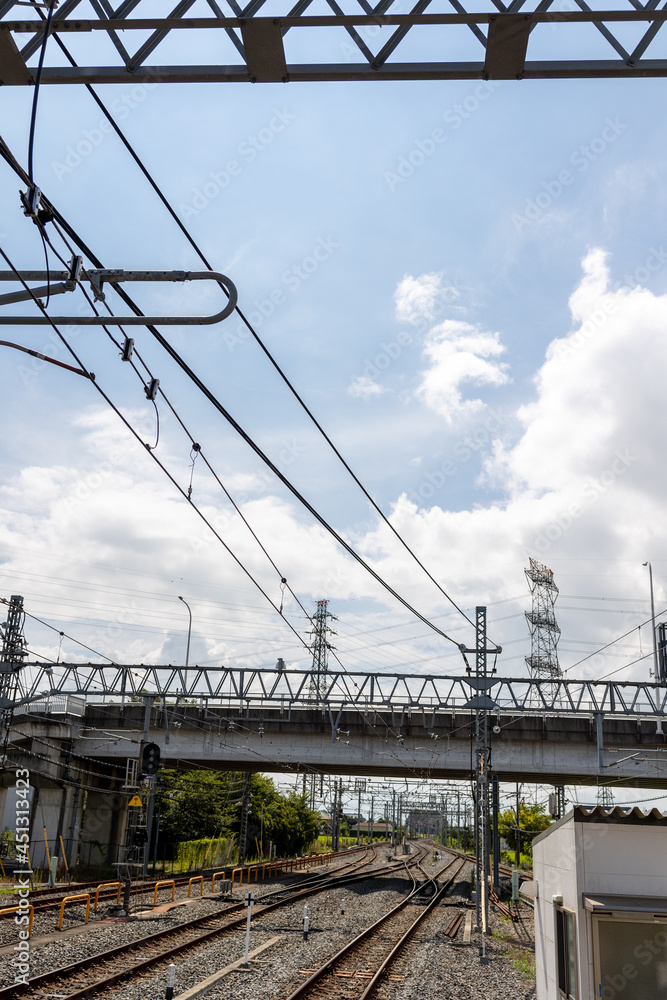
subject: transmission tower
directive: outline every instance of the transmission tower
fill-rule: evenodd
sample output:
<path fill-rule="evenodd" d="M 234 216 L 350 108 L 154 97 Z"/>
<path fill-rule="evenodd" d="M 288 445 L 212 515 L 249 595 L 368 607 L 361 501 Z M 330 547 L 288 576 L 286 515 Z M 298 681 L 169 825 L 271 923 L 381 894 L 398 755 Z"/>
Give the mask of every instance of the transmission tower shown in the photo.
<path fill-rule="evenodd" d="M 600 785 L 597 792 L 597 804 L 603 808 L 608 809 L 612 809 L 614 806 L 613 790 L 608 786 Z"/>
<path fill-rule="evenodd" d="M 337 620 L 328 610 L 328 599 L 317 601 L 316 612 L 312 620 L 313 628 L 309 634 L 314 637 L 311 649 L 313 654 L 312 673 L 310 688 L 310 696 L 319 701 L 322 697 L 325 686 L 324 678 L 328 671 L 328 651 L 336 648 L 328 640 L 329 635 L 337 634 L 329 627 L 328 620 Z"/>
<path fill-rule="evenodd" d="M 554 606 L 559 592 L 554 580 L 553 571 L 530 557 L 530 567 L 524 571 L 528 581 L 532 599 L 532 610 L 525 615 L 530 628 L 531 644 L 531 654 L 525 660 L 533 679 L 556 679 L 563 676 L 559 665 L 557 647 L 561 632 L 556 620 Z"/>
<path fill-rule="evenodd" d="M 0 655 L 0 745 L 2 749 L 2 764 L 4 764 L 18 686 L 19 673 L 27 654 L 25 637 L 23 631 L 25 616 L 23 609 L 23 596 L 12 595 L 8 603 L 8 611 L 7 620 L 1 628 L 2 644 Z"/>

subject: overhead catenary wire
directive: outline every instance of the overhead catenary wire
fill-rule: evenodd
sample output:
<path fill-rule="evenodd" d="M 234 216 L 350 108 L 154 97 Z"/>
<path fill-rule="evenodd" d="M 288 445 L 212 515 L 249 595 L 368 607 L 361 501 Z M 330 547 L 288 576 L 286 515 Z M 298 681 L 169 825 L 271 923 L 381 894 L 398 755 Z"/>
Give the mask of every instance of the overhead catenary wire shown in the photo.
<path fill-rule="evenodd" d="M 389 593 L 410 612 L 440 636 L 461 649 L 462 645 L 437 626 L 415 608 L 373 569 L 296 488 L 227 410 L 208 387 L 202 381 L 173 347 L 153 325 L 147 327 L 158 342 L 203 394 L 282 483 L 309 512 L 362 567 Z M 53 205 L 45 201 L 49 211 L 76 244 L 97 267 L 102 267 L 101 262 Z M 0 138 L 0 154 L 25 181 L 25 173 L 13 156 L 4 139 Z M 119 287 L 116 291 L 137 315 L 142 315 L 141 311 L 124 289 Z M 94 382 L 97 389 L 112 406 L 119 416 L 141 443 L 145 444 L 117 408 Z M 187 492 L 182 489 L 157 459 L 154 453 L 150 453 L 187 500 Z M 221 536 L 209 525 L 224 546 L 228 549 Z M 79 360 L 74 351 L 67 345 L 72 356 Z M 59 330 L 55 332 L 66 343 Z M 199 515 L 206 520 L 202 512 L 198 510 Z M 28 285 L 23 285 L 29 292 Z"/>
<path fill-rule="evenodd" d="M 278 608 L 264 589 L 221 536 L 210 521 L 191 499 L 187 501 L 238 565 L 277 612 Z M 87 371 L 86 367 L 56 325 L 48 315 L 43 305 L 32 293 L 29 287 L 20 277 L 19 273 L 3 249 L 0 246 L 0 255 L 21 282 L 48 319 L 56 334 L 83 371 Z M 139 434 L 108 395 L 102 389 L 97 381 L 92 381 L 94 387 L 140 444 L 145 447 L 145 443 Z M 158 458 L 153 450 L 147 449 L 148 453 L 159 467 L 185 499 L 188 500 L 187 493 Z M 305 647 L 310 648 L 303 638 L 285 617 L 281 615 L 282 619 Z"/>
<path fill-rule="evenodd" d="M 358 477 L 291 381 L 261 339 L 247 317 L 237 305 L 236 310 L 239 316 L 266 357 L 279 376 L 378 515 L 415 562 L 450 604 L 474 627 L 475 623 L 454 600 L 427 568 L 389 519 Z M 139 156 L 91 84 L 85 84 L 86 88 L 125 147 L 199 258 L 209 270 L 213 269 L 211 264 L 180 218 Z M 63 53 L 73 67 L 78 65 L 60 37 L 56 34 L 56 40 Z"/>
<path fill-rule="evenodd" d="M 26 616 L 55 631 L 69 640 L 76 643 L 96 655 L 108 660 L 114 665 L 116 661 L 111 658 L 89 646 L 77 639 L 63 632 L 59 629 L 40 618 L 24 610 Z M 7 604 L 11 603 L 4 598 L 0 598 L 0 603 Z"/>
<path fill-rule="evenodd" d="M 202 448 L 188 428 L 161 386 L 158 386 L 158 393 L 164 400 L 169 409 L 190 441 L 192 459 L 190 481 L 187 490 L 187 500 L 192 503 L 192 492 L 194 469 L 197 456 L 201 456 L 202 460 L 214 478 L 279 577 L 282 589 L 287 587 L 305 615 L 312 620 L 302 603 L 291 587 L 242 511 L 203 452 Z M 155 381 L 152 372 L 137 349 L 135 347 L 134 353 L 146 372 L 151 382 Z M 99 312 L 88 293 L 82 288 L 85 297 L 95 314 L 99 316 Z M 147 390 L 147 385 L 131 357 L 129 363 Z M 103 330 L 120 351 L 120 344 L 105 325 Z M 55 222 L 54 226 L 70 252 L 75 253 Z M 159 442 L 159 413 L 156 402 L 152 400 L 155 407 L 157 422 L 157 436 L 155 449 Z M 278 613 L 283 617 L 283 596 Z M 104 304 L 110 314 L 111 310 L 105 299 Z M 59 254 L 60 263 L 66 263 Z M 49 245 L 57 252 L 49 239 Z"/>

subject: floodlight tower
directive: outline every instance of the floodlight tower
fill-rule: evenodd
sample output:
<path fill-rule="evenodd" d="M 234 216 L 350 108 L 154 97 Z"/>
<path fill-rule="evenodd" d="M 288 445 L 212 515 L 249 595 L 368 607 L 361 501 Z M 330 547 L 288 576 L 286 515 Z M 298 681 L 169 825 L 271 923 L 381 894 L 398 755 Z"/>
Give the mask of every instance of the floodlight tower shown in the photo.
<path fill-rule="evenodd" d="M 556 620 L 554 606 L 559 592 L 554 580 L 553 571 L 530 557 L 530 567 L 524 571 L 528 581 L 532 599 L 532 610 L 526 614 L 531 636 L 531 653 L 525 659 L 532 677 L 536 679 L 556 679 L 563 676 L 559 665 L 557 647 L 561 632 Z"/>
<path fill-rule="evenodd" d="M 310 633 L 313 637 L 313 642 L 311 648 L 313 654 L 312 671 L 310 686 L 310 696 L 319 701 L 324 690 L 324 678 L 328 671 L 328 651 L 336 648 L 329 643 L 328 636 L 337 634 L 328 626 L 329 619 L 338 620 L 328 610 L 328 599 L 317 601 L 317 610 L 312 620 L 313 628 Z"/>

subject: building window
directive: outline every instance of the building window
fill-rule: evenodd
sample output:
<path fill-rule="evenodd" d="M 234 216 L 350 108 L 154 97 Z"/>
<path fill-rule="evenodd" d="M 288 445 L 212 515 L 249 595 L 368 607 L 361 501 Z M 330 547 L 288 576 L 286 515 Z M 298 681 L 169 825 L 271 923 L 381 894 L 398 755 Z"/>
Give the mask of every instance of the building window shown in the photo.
<path fill-rule="evenodd" d="M 572 912 L 556 907 L 556 914 L 557 971 L 559 996 L 571 1000 L 577 1000 L 576 987 L 575 955 L 574 916 Z"/>

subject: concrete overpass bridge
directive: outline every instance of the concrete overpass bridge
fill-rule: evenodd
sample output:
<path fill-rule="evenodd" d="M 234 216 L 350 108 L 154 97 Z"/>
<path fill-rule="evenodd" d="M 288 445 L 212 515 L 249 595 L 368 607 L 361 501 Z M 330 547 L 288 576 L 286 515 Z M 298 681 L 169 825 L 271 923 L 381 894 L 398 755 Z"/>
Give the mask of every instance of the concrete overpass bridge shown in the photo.
<path fill-rule="evenodd" d="M 460 779 L 471 776 L 475 718 L 479 708 L 488 712 L 491 724 L 491 768 L 501 781 L 667 788 L 667 745 L 661 728 L 667 709 L 667 688 L 658 684 L 580 680 L 541 681 L 519 678 L 388 674 L 334 671 L 318 676 L 309 671 L 232 668 L 196 668 L 63 664 L 51 670 L 31 663 L 22 671 L 21 688 L 14 707 L 3 796 L 14 783 L 14 766 L 30 768 L 41 804 L 41 819 L 67 836 L 118 842 L 142 742 L 157 743 L 164 766 L 182 768 L 205 766 L 223 770 Z M 78 824 L 85 790 L 86 806 L 83 830 Z"/>

